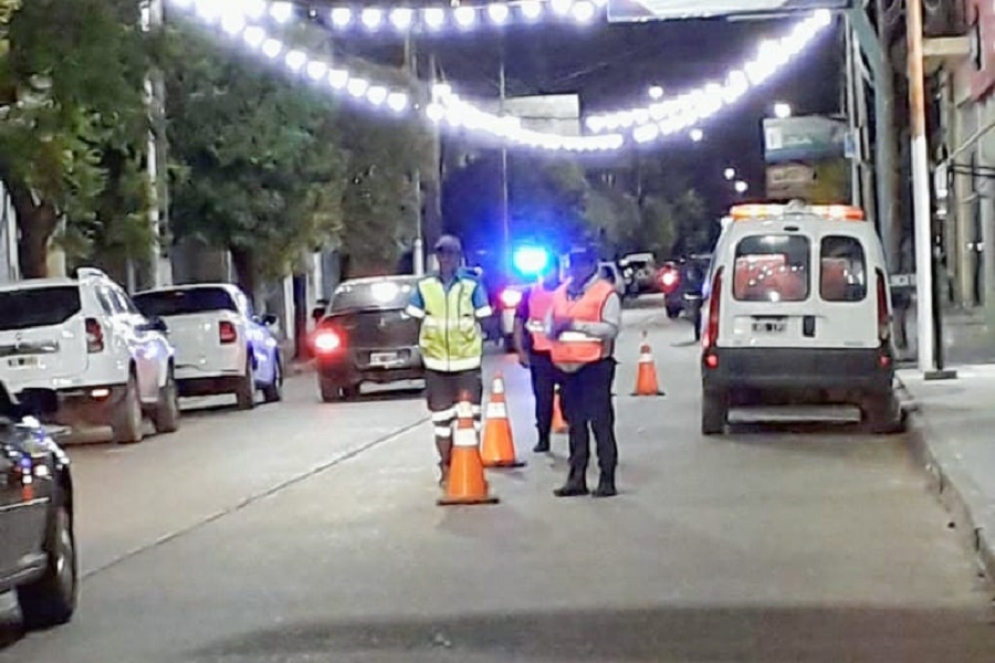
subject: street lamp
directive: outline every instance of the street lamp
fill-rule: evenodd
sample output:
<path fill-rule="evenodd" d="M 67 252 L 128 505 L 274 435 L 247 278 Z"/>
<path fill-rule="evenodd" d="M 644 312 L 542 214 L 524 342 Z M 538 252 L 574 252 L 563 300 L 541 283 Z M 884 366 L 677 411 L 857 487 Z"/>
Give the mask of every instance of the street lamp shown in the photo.
<path fill-rule="evenodd" d="M 648 93 L 651 99 L 656 100 L 661 99 L 664 95 L 664 88 L 658 85 L 654 85 L 649 88 Z"/>
<path fill-rule="evenodd" d="M 749 189 L 749 185 L 743 180 L 740 180 L 735 183 L 735 189 L 737 193 L 741 194 L 745 194 Z"/>
<path fill-rule="evenodd" d="M 779 102 L 774 105 L 774 113 L 777 118 L 782 119 L 786 118 L 791 117 L 792 113 L 792 107 L 788 104 L 783 102 Z"/>
<path fill-rule="evenodd" d="M 696 128 L 691 130 L 689 136 L 693 142 L 699 142 L 703 140 L 704 136 L 703 132 L 700 128 Z"/>
<path fill-rule="evenodd" d="M 727 181 L 731 181 L 736 177 L 736 172 L 734 168 L 729 167 L 724 170 L 724 176 Z"/>

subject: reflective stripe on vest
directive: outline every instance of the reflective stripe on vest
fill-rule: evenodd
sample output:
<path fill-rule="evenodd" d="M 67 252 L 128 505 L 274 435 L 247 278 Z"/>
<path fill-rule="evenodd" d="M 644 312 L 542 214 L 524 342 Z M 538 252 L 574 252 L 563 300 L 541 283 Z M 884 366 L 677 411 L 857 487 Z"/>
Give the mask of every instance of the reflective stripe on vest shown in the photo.
<path fill-rule="evenodd" d="M 419 344 L 425 366 L 433 371 L 454 372 L 474 369 L 480 367 L 483 348 L 483 335 L 473 307 L 473 293 L 478 283 L 472 279 L 460 278 L 447 292 L 439 279 L 433 276 L 422 280 L 418 285 L 424 304 L 426 314 L 421 326 Z"/>
<path fill-rule="evenodd" d="M 552 306 L 555 291 L 549 291 L 540 286 L 535 286 L 530 291 L 528 303 L 529 311 L 529 317 L 525 326 L 531 335 L 533 351 L 549 352 L 552 344 L 545 333 L 545 324 L 546 318 Z"/>
<path fill-rule="evenodd" d="M 562 285 L 553 295 L 552 310 L 554 319 L 567 319 L 579 322 L 603 322 L 603 309 L 608 299 L 615 291 L 614 286 L 606 281 L 599 278 L 578 300 L 570 301 L 567 292 L 567 284 Z M 607 356 L 607 347 L 604 341 L 576 331 L 564 331 L 558 339 L 551 344 L 551 358 L 555 364 L 584 364 L 599 361 Z"/>

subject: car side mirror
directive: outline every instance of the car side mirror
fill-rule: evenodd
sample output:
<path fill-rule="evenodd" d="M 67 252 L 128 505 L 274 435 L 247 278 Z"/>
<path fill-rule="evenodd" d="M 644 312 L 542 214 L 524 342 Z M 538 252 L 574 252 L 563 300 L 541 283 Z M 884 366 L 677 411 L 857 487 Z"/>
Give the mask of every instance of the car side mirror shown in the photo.
<path fill-rule="evenodd" d="M 274 314 L 267 314 L 261 317 L 261 323 L 267 326 L 272 326 L 278 324 L 278 317 Z"/>
<path fill-rule="evenodd" d="M 59 409 L 60 404 L 57 392 L 51 389 L 39 388 L 27 388 L 17 394 L 17 399 L 21 416 L 39 417 L 43 416 L 54 415 Z"/>

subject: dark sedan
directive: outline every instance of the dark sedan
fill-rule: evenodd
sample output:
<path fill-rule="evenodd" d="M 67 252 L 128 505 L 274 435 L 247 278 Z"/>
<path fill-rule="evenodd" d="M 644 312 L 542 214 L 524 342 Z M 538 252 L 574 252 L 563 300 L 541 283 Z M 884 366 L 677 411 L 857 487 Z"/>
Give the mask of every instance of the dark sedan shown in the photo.
<path fill-rule="evenodd" d="M 407 275 L 358 279 L 343 282 L 338 288 L 314 332 L 311 344 L 316 363 L 322 401 L 329 402 L 357 397 L 364 382 L 382 384 L 424 378 L 424 369 L 418 343 L 420 326 L 418 321 L 404 312 L 421 277 Z"/>
<path fill-rule="evenodd" d="M 68 458 L 34 417 L 55 413 L 59 405 L 55 391 L 40 389 L 21 392 L 15 401 L 0 384 L 0 593 L 16 592 L 24 626 L 29 629 L 48 628 L 69 621 L 75 610 L 78 592 L 78 569 L 73 524 L 73 490 Z"/>

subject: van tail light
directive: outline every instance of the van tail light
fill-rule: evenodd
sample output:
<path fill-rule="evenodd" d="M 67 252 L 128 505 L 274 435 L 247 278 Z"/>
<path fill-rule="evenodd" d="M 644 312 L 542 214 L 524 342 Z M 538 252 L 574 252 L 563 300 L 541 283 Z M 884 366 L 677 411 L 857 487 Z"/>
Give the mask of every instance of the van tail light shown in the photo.
<path fill-rule="evenodd" d="M 891 325 L 892 321 L 888 304 L 888 285 L 887 278 L 881 269 L 876 269 L 877 318 L 879 345 L 880 350 L 879 361 L 880 368 L 887 368 L 892 364 L 891 345 Z"/>
<path fill-rule="evenodd" d="M 87 344 L 87 349 L 88 353 L 99 353 L 103 351 L 105 346 L 104 341 L 104 337 L 102 328 L 98 320 L 94 318 L 86 318 L 85 323 L 85 329 Z"/>
<path fill-rule="evenodd" d="M 708 315 L 706 328 L 702 338 L 702 342 L 704 362 L 706 367 L 713 369 L 718 367 L 718 356 L 711 352 L 717 341 L 719 333 L 720 309 L 723 268 L 720 267 L 716 272 L 712 282 L 709 297 Z"/>
<path fill-rule="evenodd" d="M 232 322 L 224 320 L 219 323 L 219 339 L 221 344 L 231 344 L 237 341 L 238 336 L 236 328 Z"/>
<path fill-rule="evenodd" d="M 339 351 L 343 346 L 343 341 L 342 337 L 337 331 L 327 328 L 322 328 L 316 332 L 312 342 L 315 354 L 321 356 L 325 356 L 333 354 Z"/>

